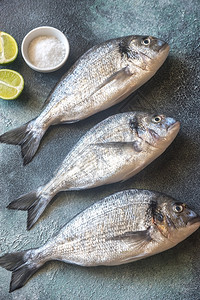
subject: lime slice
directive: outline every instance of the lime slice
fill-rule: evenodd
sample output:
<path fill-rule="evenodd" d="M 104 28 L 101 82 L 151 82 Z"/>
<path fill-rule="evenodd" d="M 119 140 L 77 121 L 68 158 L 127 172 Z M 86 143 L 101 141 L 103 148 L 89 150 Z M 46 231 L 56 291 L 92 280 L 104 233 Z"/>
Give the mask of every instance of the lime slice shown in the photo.
<path fill-rule="evenodd" d="M 22 76 L 17 72 L 9 69 L 0 69 L 0 98 L 4 99 L 5 100 L 12 100 L 17 98 L 21 93 L 24 87 L 24 80 Z"/>
<path fill-rule="evenodd" d="M 14 38 L 10 35 L 4 32 L 0 31 L 0 64 L 6 64 L 11 62 L 15 60 L 17 56 L 18 52 L 18 47 L 16 42 Z"/>

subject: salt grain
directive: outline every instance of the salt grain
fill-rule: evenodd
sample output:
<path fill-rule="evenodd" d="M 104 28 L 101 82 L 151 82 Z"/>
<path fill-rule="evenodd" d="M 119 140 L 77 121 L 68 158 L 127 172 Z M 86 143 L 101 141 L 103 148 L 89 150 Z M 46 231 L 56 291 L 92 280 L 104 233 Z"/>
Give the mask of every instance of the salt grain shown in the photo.
<path fill-rule="evenodd" d="M 64 44 L 58 40 L 58 39 L 53 36 L 40 36 L 36 38 L 30 43 L 28 50 L 28 55 L 31 62 L 31 63 L 37 67 L 42 68 L 47 68 L 54 67 L 61 63 L 65 56 L 66 52 L 66 50 Z"/>

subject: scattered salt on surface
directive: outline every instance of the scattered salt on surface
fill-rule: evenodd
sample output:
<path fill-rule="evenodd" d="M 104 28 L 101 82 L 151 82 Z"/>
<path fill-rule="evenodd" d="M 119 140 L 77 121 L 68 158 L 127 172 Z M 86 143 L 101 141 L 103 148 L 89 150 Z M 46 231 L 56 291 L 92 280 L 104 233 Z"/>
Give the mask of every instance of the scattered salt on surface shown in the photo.
<path fill-rule="evenodd" d="M 40 36 L 32 40 L 31 42 L 28 49 L 28 55 L 31 62 L 31 63 L 37 67 L 44 68 L 54 67 L 61 63 L 65 55 L 66 51 L 64 44 L 58 40 L 58 39 L 53 36 Z"/>

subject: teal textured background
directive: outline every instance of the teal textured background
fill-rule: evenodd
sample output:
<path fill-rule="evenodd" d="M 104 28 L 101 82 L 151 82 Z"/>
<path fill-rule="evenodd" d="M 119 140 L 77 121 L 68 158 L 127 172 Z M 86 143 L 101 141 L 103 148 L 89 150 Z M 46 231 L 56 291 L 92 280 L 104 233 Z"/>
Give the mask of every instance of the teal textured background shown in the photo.
<path fill-rule="evenodd" d="M 143 188 L 164 192 L 191 205 L 200 214 L 199 189 L 199 162 L 200 140 L 199 122 L 200 112 L 198 83 L 199 69 L 198 64 L 199 52 L 198 1 L 163 0 L 155 1 L 139 0 L 87 1 L 18 0 L 10 1 L 0 0 L 0 29 L 13 35 L 20 46 L 24 36 L 33 28 L 44 25 L 54 26 L 65 33 L 70 43 L 70 56 L 65 66 L 60 70 L 50 74 L 37 73 L 29 68 L 23 61 L 20 50 L 16 61 L 7 67 L 22 73 L 25 80 L 25 89 L 17 101 L 0 101 L 0 133 L 21 125 L 38 115 L 47 96 L 56 83 L 74 62 L 90 47 L 107 39 L 132 34 L 154 35 L 169 42 L 171 49 L 168 59 L 153 78 L 127 99 L 120 104 L 79 123 L 52 127 L 46 134 L 36 157 L 28 166 L 23 167 L 19 147 L 10 145 L 0 145 L 0 255 L 8 252 L 40 246 L 52 236 L 68 221 L 76 214 L 99 199 L 122 189 L 135 188 Z M 5 208 L 9 202 L 22 194 L 30 191 L 49 180 L 70 149 L 83 134 L 95 124 L 111 114 L 132 109 L 149 109 L 172 116 L 181 122 L 180 133 L 166 152 L 139 174 L 125 182 L 86 191 L 62 193 L 58 195 L 45 212 L 42 218 L 30 232 L 26 232 L 26 213 L 21 211 L 13 211 Z M 99 299 L 168 300 L 200 300 L 200 253 L 199 248 L 200 230 L 173 249 L 141 261 L 117 267 L 84 268 L 57 262 L 50 262 L 34 275 L 23 288 L 12 293 L 8 293 L 11 273 L 0 268 L 0 300 L 10 300 Z"/>

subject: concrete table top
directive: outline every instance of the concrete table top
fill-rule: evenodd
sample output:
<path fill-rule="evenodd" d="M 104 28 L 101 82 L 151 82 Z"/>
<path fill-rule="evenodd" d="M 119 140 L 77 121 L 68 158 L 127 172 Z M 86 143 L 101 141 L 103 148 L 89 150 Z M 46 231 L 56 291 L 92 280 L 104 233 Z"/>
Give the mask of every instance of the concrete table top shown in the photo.
<path fill-rule="evenodd" d="M 10 33 L 16 40 L 20 48 L 24 36 L 33 28 L 44 25 L 53 26 L 59 29 L 68 37 L 70 45 L 70 56 L 64 67 L 54 73 L 44 74 L 36 72 L 29 68 L 23 60 L 20 50 L 16 61 L 6 67 L 21 73 L 25 81 L 25 88 L 19 99 L 14 101 L 0 101 L 0 134 L 23 124 L 38 115 L 46 98 L 59 79 L 80 56 L 93 45 L 111 38 L 133 34 L 153 35 L 169 42 L 171 49 L 168 59 L 154 77 L 126 100 L 114 107 L 93 116 L 79 123 L 52 127 L 43 138 L 39 151 L 33 161 L 23 168 L 20 147 L 0 144 L 0 254 L 36 247 L 42 245 L 76 214 L 99 199 L 123 189 L 140 188 L 155 190 L 166 193 L 181 201 L 188 203 L 196 212 L 200 213 L 199 189 L 199 169 L 200 137 L 199 124 L 200 110 L 198 82 L 199 70 L 197 62 L 199 55 L 198 1 L 162 0 L 157 1 L 137 0 L 117 0 L 113 1 L 97 0 L 74 1 L 70 0 L 57 1 L 47 0 L 24 1 L 20 0 L 7 1 L 0 0 L 0 30 Z M 181 122 L 181 131 L 167 151 L 140 173 L 127 181 L 86 191 L 62 193 L 57 196 L 31 231 L 26 232 L 26 212 L 5 209 L 10 201 L 48 181 L 71 148 L 82 135 L 95 124 L 111 114 L 136 109 L 149 109 L 172 116 Z M 11 273 L 0 267 L 0 300 L 93 299 L 126 299 L 141 300 L 145 299 L 196 300 L 200 299 L 200 253 L 199 249 L 200 229 L 190 237 L 172 249 L 141 261 L 117 267 L 105 267 L 87 268 L 51 261 L 32 277 L 24 287 L 10 294 L 8 293 Z"/>

